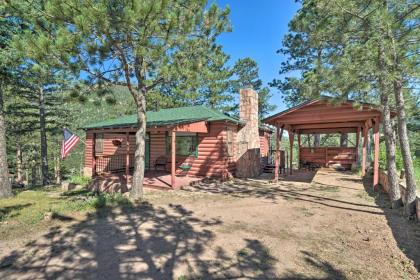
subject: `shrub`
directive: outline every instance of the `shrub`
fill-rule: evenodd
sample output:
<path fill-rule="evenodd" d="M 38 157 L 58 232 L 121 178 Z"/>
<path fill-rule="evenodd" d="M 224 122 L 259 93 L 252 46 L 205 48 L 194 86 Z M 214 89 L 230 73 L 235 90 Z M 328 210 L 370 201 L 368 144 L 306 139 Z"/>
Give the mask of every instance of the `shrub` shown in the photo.
<path fill-rule="evenodd" d="M 84 187 L 88 185 L 91 179 L 92 178 L 84 176 L 78 175 L 74 175 L 72 176 L 71 176 L 69 181 L 74 184 L 84 186 Z"/>

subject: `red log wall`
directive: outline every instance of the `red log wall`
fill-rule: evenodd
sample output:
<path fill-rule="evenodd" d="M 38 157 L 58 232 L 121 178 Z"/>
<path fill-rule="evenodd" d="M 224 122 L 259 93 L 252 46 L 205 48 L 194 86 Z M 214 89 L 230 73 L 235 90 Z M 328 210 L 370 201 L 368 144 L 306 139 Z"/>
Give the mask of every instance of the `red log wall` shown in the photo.
<path fill-rule="evenodd" d="M 177 156 L 177 167 L 184 163 L 190 163 L 192 166 L 188 174 L 191 175 L 213 177 L 228 177 L 233 175 L 235 171 L 235 167 L 237 147 L 236 134 L 238 129 L 236 125 L 223 122 L 212 122 L 208 124 L 208 133 L 199 133 L 198 142 L 198 157 L 192 156 L 187 157 L 183 156 Z M 170 171 L 170 156 L 166 151 L 166 133 L 165 129 L 154 129 L 149 132 L 150 142 L 150 169 L 154 169 L 154 165 L 157 158 L 161 156 L 166 156 L 168 160 L 167 170 Z M 99 156 L 114 155 L 125 154 L 125 133 L 108 133 L 104 133 L 103 153 L 96 155 Z M 93 136 L 94 130 L 89 130 L 86 134 L 85 157 L 85 175 L 92 175 L 93 162 L 92 158 Z M 227 156 L 227 128 L 233 129 L 233 141 L 234 145 L 232 156 Z M 135 146 L 135 136 L 130 134 L 130 153 L 134 154 Z M 119 148 L 113 144 L 113 140 L 121 140 L 122 144 Z M 264 136 L 261 141 L 266 141 Z"/>

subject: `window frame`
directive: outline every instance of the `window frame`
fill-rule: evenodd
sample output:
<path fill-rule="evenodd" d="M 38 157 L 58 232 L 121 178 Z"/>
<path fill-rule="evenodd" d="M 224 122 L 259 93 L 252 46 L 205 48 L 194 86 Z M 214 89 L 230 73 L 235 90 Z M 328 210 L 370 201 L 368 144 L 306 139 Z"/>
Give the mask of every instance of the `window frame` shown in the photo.
<path fill-rule="evenodd" d="M 98 154 L 103 154 L 104 150 L 104 133 L 95 133 L 95 143 L 94 141 L 95 147 L 95 155 Z M 100 151 L 99 149 L 100 146 Z"/>
<path fill-rule="evenodd" d="M 196 158 L 198 158 L 198 152 L 199 138 L 198 133 L 193 133 L 195 134 L 187 135 L 177 135 L 176 138 L 177 144 L 176 142 L 176 147 L 178 147 L 179 146 L 178 141 L 181 138 L 192 138 L 192 145 L 195 147 L 193 152 L 192 150 L 188 155 L 176 153 L 176 156 L 190 157 L 192 156 Z M 171 140 L 172 136 L 167 132 L 166 133 L 166 138 L 165 136 L 166 142 L 166 152 L 169 156 L 171 153 Z"/>

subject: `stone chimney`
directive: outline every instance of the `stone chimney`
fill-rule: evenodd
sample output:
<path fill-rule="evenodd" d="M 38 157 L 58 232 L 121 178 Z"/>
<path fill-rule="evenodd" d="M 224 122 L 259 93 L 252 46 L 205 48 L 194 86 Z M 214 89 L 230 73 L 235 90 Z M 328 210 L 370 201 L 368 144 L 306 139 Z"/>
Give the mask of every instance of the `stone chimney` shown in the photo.
<path fill-rule="evenodd" d="M 238 132 L 237 136 L 238 144 L 238 149 L 236 175 L 238 177 L 254 177 L 260 174 L 260 141 L 259 136 L 258 113 L 258 94 L 252 89 L 240 89 L 240 119 L 246 124 Z"/>

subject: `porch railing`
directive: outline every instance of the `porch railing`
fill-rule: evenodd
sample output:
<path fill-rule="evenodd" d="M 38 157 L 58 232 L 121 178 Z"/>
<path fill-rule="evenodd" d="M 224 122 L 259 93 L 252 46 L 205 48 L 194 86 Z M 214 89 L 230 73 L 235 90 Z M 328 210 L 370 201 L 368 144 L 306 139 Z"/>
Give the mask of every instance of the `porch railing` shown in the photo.
<path fill-rule="evenodd" d="M 96 156 L 95 159 L 96 165 L 95 169 L 96 173 L 109 172 L 121 172 L 126 170 L 126 155 L 124 154 L 120 154 L 122 155 L 118 155 Z M 135 168 L 134 167 L 134 154 L 129 154 L 129 169 Z"/>

